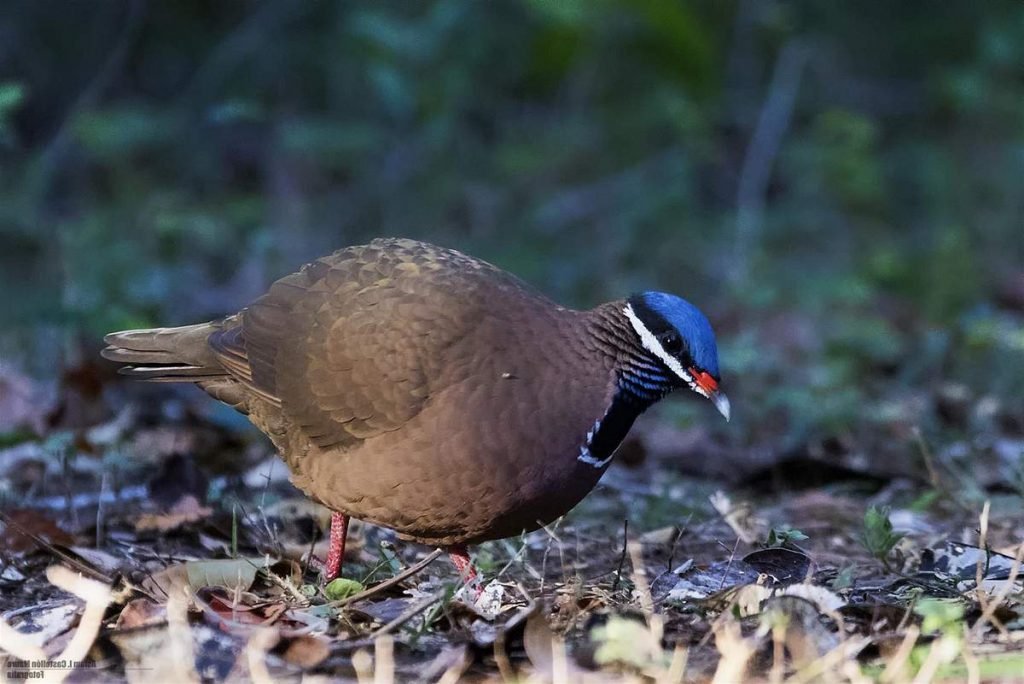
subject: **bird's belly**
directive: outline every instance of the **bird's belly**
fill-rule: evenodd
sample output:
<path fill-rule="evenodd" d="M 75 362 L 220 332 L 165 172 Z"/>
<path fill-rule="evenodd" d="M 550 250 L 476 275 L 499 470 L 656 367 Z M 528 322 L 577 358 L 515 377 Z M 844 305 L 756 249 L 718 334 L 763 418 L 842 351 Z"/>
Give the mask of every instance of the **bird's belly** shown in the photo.
<path fill-rule="evenodd" d="M 629 429 L 633 419 L 606 421 L 616 404 L 600 388 L 603 382 L 574 375 L 545 373 L 545 369 L 559 368 L 558 359 L 511 362 L 497 356 L 474 360 L 461 375 L 455 371 L 422 412 L 398 429 L 369 438 L 353 449 L 341 452 L 326 451 L 292 463 L 296 484 L 329 507 L 395 530 L 407 538 L 433 544 L 469 543 L 512 536 L 548 523 L 571 510 L 597 483 L 610 461 L 610 453 Z M 597 425 L 603 421 L 609 426 L 597 440 Z M 591 438 L 596 440 L 594 454 L 584 450 Z"/>
<path fill-rule="evenodd" d="M 568 434 L 558 445 L 530 439 L 516 452 L 496 444 L 479 443 L 470 447 L 455 437 L 432 443 L 382 439 L 368 441 L 363 447 L 344 453 L 321 452 L 303 460 L 301 467 L 292 466 L 295 484 L 327 506 L 366 521 L 394 529 L 402 536 L 423 543 L 441 545 L 476 542 L 513 536 L 551 522 L 573 508 L 596 485 L 608 464 L 598 467 L 580 460 L 580 440 Z"/>

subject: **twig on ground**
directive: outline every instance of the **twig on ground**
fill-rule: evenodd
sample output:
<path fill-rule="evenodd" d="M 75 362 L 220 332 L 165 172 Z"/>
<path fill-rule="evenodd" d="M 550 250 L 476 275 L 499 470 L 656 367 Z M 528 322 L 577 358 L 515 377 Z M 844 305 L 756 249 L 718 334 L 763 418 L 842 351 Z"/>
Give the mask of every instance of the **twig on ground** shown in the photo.
<path fill-rule="evenodd" d="M 661 633 L 661 618 L 655 619 L 654 604 L 647 578 L 642 552 L 642 546 L 638 541 L 627 544 L 633 569 L 632 577 L 634 582 L 635 590 L 639 596 L 641 608 L 653 632 L 657 626 L 656 636 L 660 643 Z"/>
<path fill-rule="evenodd" d="M 1007 580 L 983 610 L 982 614 L 974 624 L 970 631 L 971 640 L 977 639 L 984 625 L 989 622 L 994 622 L 994 615 L 996 610 L 1006 599 L 1009 594 L 1015 587 L 1024 557 L 1024 542 L 1018 546 Z M 1001 637 L 1006 640 L 1007 635 Z"/>
<path fill-rule="evenodd" d="M 268 570 L 265 574 L 270 581 L 280 587 L 294 599 L 299 606 L 305 607 L 310 604 L 309 598 L 303 595 L 295 585 L 290 577 L 280 577 L 275 573 Z"/>
<path fill-rule="evenodd" d="M 564 575 L 565 560 L 564 559 L 564 546 L 561 539 L 556 532 L 564 517 L 559 517 L 552 526 L 545 525 L 540 527 L 549 537 L 542 560 L 542 567 L 540 575 L 541 589 L 542 591 L 545 582 L 547 561 L 552 543 L 557 543 L 559 550 Z M 525 565 L 526 570 L 536 577 L 537 573 L 531 566 Z"/>
<path fill-rule="evenodd" d="M 983 588 L 983 580 L 987 571 L 989 552 L 987 540 L 990 509 L 990 501 L 986 500 L 983 505 L 979 520 L 979 549 L 983 551 L 985 555 L 979 554 L 976 562 L 974 595 L 983 615 L 988 611 L 987 593 Z M 1007 630 L 1000 624 L 996 624 L 997 628 L 1005 635 Z"/>
<path fill-rule="evenodd" d="M 383 635 L 375 640 L 374 677 L 374 684 L 391 684 L 395 682 L 394 643 L 391 636 Z"/>
<path fill-rule="evenodd" d="M 255 684 L 273 684 L 274 680 L 267 667 L 265 659 L 267 652 L 278 642 L 278 632 L 272 628 L 260 628 L 255 631 L 245 646 L 244 654 L 248 668 L 248 673 Z"/>
<path fill-rule="evenodd" d="M 393 586 L 418 573 L 439 557 L 443 553 L 443 549 L 437 548 L 423 559 L 400 573 L 362 592 L 360 592 L 352 596 L 327 603 L 326 605 L 338 608 L 365 599 Z"/>
<path fill-rule="evenodd" d="M 74 662 L 82 662 L 99 633 L 105 612 L 112 599 L 109 586 L 83 577 L 60 565 L 55 565 L 47 569 L 47 579 L 55 586 L 79 597 L 86 603 L 78 628 L 70 641 L 62 652 L 59 659 Z"/>
<path fill-rule="evenodd" d="M 98 499 L 95 522 L 95 548 L 102 549 L 105 535 L 104 493 L 108 488 L 108 475 L 105 464 L 101 473 L 100 492 Z"/>
<path fill-rule="evenodd" d="M 505 635 L 503 631 L 499 630 L 495 638 L 493 646 L 495 661 L 502 679 L 504 682 L 511 682 L 516 680 L 516 675 L 508 655 L 505 644 Z"/>
<path fill-rule="evenodd" d="M 614 582 L 612 586 L 611 593 L 613 594 L 617 591 L 621 581 L 622 571 L 627 554 L 628 536 L 628 519 L 623 520 L 623 537 L 622 550 L 621 552 Z"/>
<path fill-rule="evenodd" d="M 959 472 L 949 464 L 935 459 L 931 448 L 919 427 L 914 427 L 912 432 L 928 473 L 929 482 L 936 491 L 944 495 L 946 499 L 963 512 L 973 515 L 975 510 L 972 504 L 965 500 L 964 493 L 962 486 L 964 474 Z M 951 480 L 958 481 L 961 486 L 951 486 L 946 483 Z M 943 479 L 940 468 L 946 472 L 947 478 Z"/>
<path fill-rule="evenodd" d="M 11 626 L 0 617 L 0 641 L 3 645 L 2 651 L 12 655 L 19 660 L 29 661 L 46 660 L 46 654 L 44 650 L 30 641 L 26 636 Z"/>
<path fill-rule="evenodd" d="M 664 682 L 670 684 L 676 684 L 684 681 L 685 673 L 689 659 L 689 649 L 681 644 L 676 644 L 668 669 L 663 676 L 657 679 L 658 683 Z"/>
<path fill-rule="evenodd" d="M 493 645 L 496 664 L 504 681 L 516 681 L 516 674 L 507 653 L 506 646 L 506 632 L 510 627 L 528 619 L 537 608 L 537 603 L 531 596 L 522 582 L 517 582 L 516 587 L 526 605 L 518 610 L 514 616 L 502 624 L 497 631 Z"/>
<path fill-rule="evenodd" d="M 365 649 L 361 648 L 352 654 L 352 663 L 359 684 L 370 684 L 373 680 L 374 663 L 373 658 Z"/>
<path fill-rule="evenodd" d="M 803 684 L 820 679 L 829 680 L 823 676 L 831 671 L 844 661 L 848 661 L 870 643 L 870 639 L 865 637 L 860 637 L 853 639 L 843 639 L 838 645 L 803 667 L 786 680 L 786 684 Z M 852 682 L 871 682 L 868 677 L 855 677 L 847 676 Z M 840 629 L 840 635 L 844 631 Z"/>
<path fill-rule="evenodd" d="M 105 612 L 112 599 L 109 587 L 94 580 L 83 577 L 60 565 L 52 565 L 46 571 L 47 579 L 55 586 L 82 599 L 85 603 L 83 613 L 75 632 L 60 654 L 52 660 L 76 664 L 66 668 L 45 668 L 42 672 L 42 681 L 59 683 L 69 676 L 85 658 L 99 633 Z M 0 619 L 0 640 L 3 644 L 3 650 L 22 660 L 33 661 L 49 660 L 44 650 L 27 639 L 27 637 Z"/>
<path fill-rule="evenodd" d="M 736 555 L 741 538 L 738 536 L 731 551 L 729 559 L 723 574 L 721 582 L 717 591 L 721 591 L 724 587 Z"/>
<path fill-rule="evenodd" d="M 445 591 L 440 591 L 414 604 L 394 619 L 387 623 L 371 634 L 371 638 L 376 639 L 391 633 L 391 632 L 444 598 Z"/>
<path fill-rule="evenodd" d="M 108 577 L 91 566 L 82 562 L 53 545 L 43 538 L 26 529 L 15 520 L 6 515 L 3 511 L 0 511 L 0 520 L 6 525 L 14 528 L 18 533 L 33 541 L 37 546 L 51 554 L 60 561 L 72 567 L 75 571 L 92 579 L 107 585 L 113 584 L 113 579 Z"/>
<path fill-rule="evenodd" d="M 935 465 L 931 450 L 928 445 L 919 426 L 913 426 L 912 433 L 922 458 L 929 477 L 929 482 L 935 490 L 948 494 L 950 493 L 942 481 Z"/>
<path fill-rule="evenodd" d="M 967 673 L 967 680 L 968 684 L 978 684 L 981 680 L 979 660 L 973 651 L 969 640 L 970 630 L 965 623 L 963 626 L 963 635 L 964 639 L 961 654 Z"/>
<path fill-rule="evenodd" d="M 903 640 L 897 650 L 888 660 L 885 668 L 879 678 L 879 682 L 889 682 L 904 681 L 903 673 L 915 645 L 920 635 L 920 629 L 915 625 L 908 628 L 906 632 Z"/>
<path fill-rule="evenodd" d="M 520 538 L 520 547 L 513 553 L 511 557 L 501 569 L 499 570 L 494 579 L 499 579 L 509 571 L 514 564 L 525 559 L 526 551 L 528 547 L 524 538 Z M 542 590 L 543 588 L 543 569 L 542 571 Z"/>
<path fill-rule="evenodd" d="M 744 681 L 748 662 L 755 652 L 755 646 L 749 641 L 743 638 L 740 625 L 732 618 L 721 624 L 714 630 L 715 644 L 720 654 L 720 659 L 712 680 L 712 684 L 729 684 L 736 682 Z"/>

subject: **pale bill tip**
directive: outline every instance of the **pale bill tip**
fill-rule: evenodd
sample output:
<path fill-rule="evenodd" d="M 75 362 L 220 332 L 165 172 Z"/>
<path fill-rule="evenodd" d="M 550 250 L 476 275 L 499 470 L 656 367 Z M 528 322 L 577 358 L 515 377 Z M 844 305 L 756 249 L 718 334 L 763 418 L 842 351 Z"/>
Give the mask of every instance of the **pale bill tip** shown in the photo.
<path fill-rule="evenodd" d="M 727 422 L 730 420 L 731 408 L 728 397 L 723 392 L 717 392 L 710 397 L 717 409 L 723 416 Z"/>

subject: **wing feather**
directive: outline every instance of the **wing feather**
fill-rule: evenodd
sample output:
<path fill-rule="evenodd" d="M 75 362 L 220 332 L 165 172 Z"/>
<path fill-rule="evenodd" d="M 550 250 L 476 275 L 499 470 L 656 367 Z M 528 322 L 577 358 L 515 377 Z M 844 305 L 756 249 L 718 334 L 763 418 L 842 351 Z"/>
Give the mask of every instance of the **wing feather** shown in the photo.
<path fill-rule="evenodd" d="M 347 248 L 307 265 L 297 273 L 276 282 L 266 294 L 241 313 L 241 336 L 254 387 L 279 399 L 283 412 L 319 447 L 349 448 L 377 435 L 399 428 L 418 414 L 444 379 L 445 353 L 483 317 L 498 290 L 510 288 L 539 297 L 520 280 L 488 264 L 460 253 L 409 240 L 376 240 L 368 245 Z M 226 364 L 232 362 L 239 344 L 229 344 Z"/>

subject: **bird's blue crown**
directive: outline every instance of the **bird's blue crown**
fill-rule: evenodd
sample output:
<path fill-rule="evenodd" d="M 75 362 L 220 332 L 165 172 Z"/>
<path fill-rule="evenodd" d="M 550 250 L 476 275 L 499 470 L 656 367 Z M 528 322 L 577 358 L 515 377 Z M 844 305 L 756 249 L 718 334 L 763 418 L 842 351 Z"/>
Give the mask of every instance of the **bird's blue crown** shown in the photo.
<path fill-rule="evenodd" d="M 632 297 L 630 301 L 637 315 L 653 333 L 663 332 L 668 328 L 674 329 L 682 338 L 694 365 L 707 372 L 715 378 L 719 378 L 719 369 L 716 339 L 710 323 L 704 314 L 695 306 L 682 298 L 662 292 L 648 291 Z"/>

